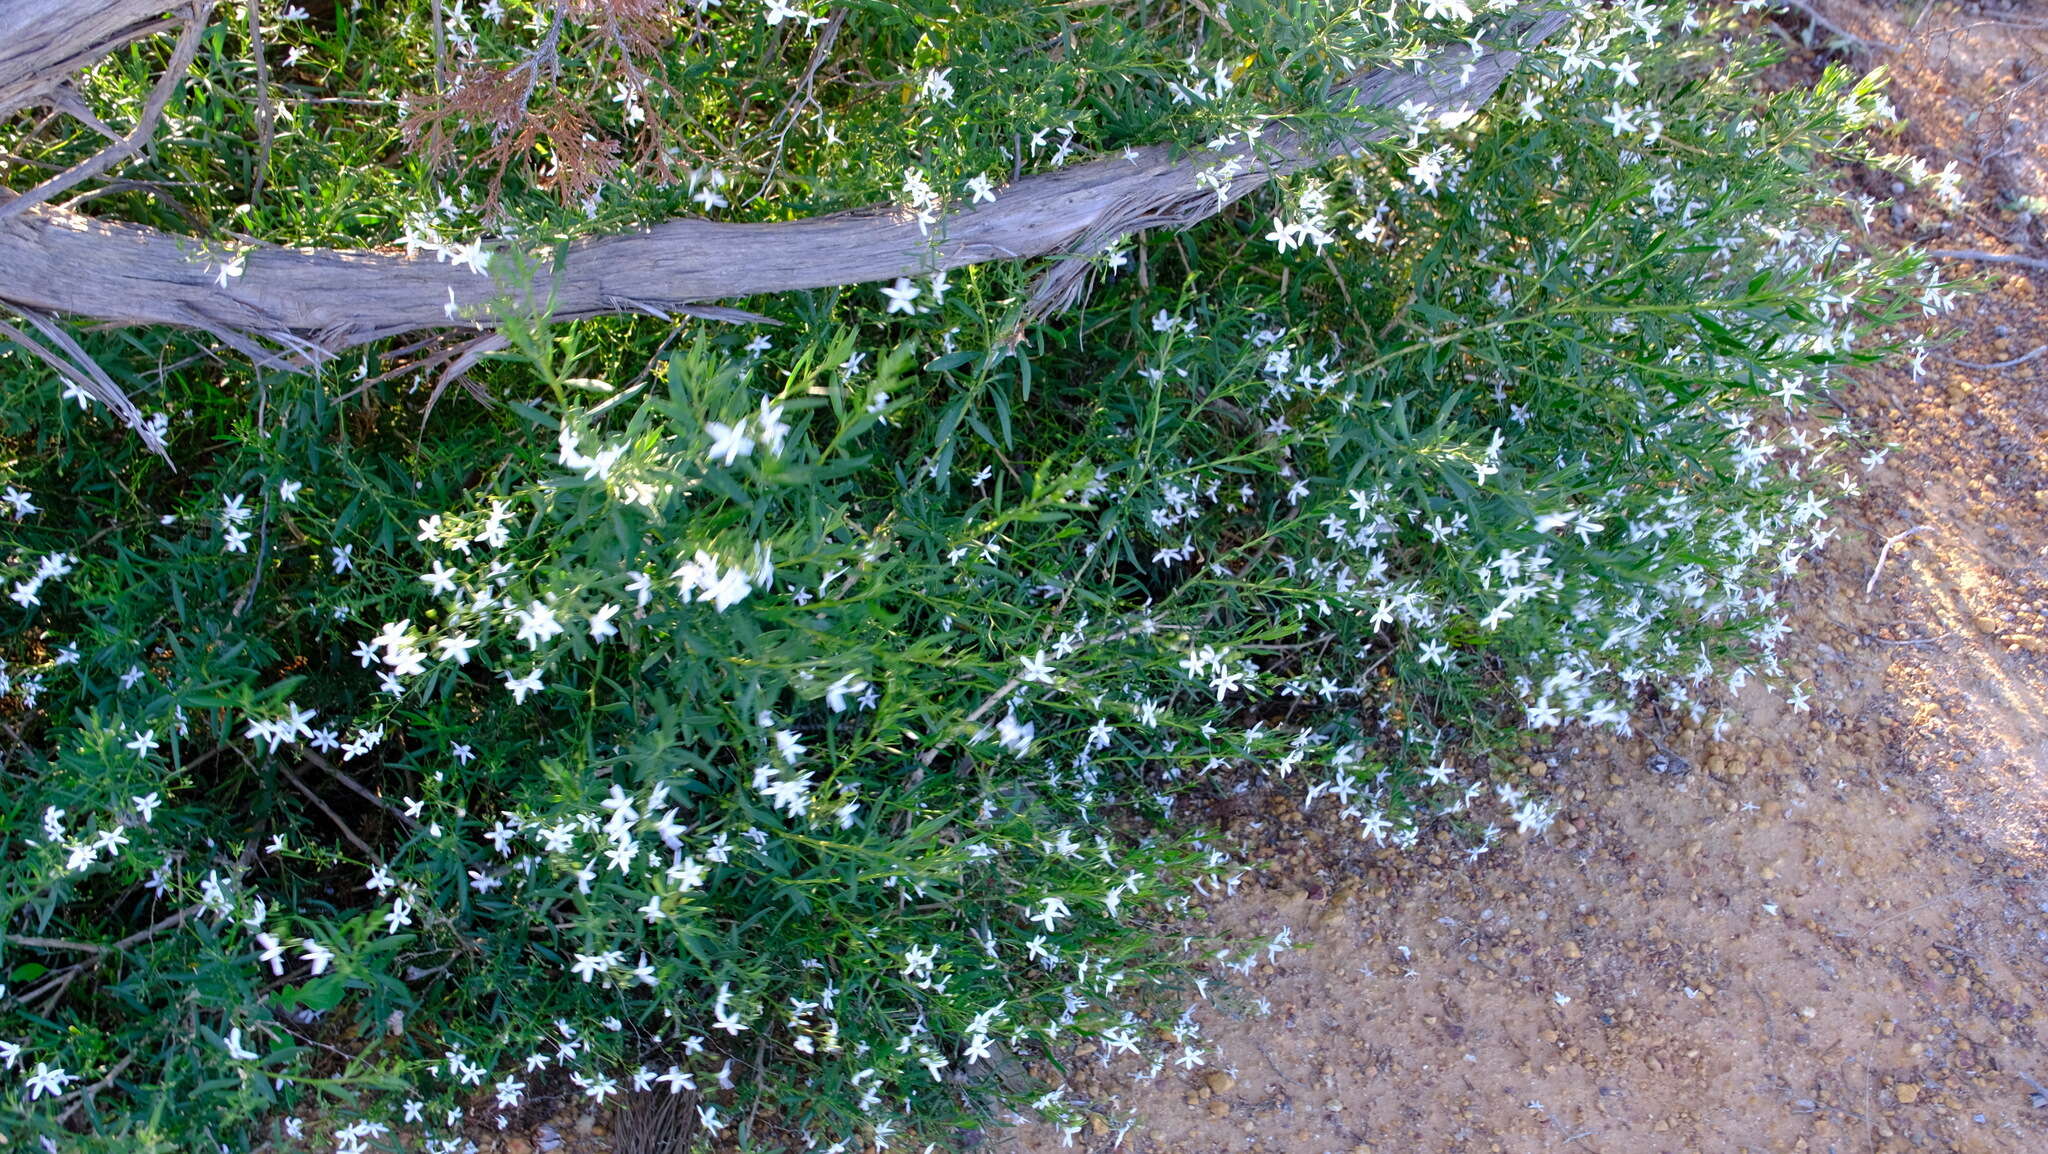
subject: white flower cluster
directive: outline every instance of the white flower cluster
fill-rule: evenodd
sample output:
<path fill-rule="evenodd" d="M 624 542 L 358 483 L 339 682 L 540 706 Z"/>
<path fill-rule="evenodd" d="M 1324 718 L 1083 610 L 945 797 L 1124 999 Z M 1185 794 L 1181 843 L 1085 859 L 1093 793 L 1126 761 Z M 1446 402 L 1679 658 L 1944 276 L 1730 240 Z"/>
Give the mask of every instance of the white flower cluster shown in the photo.
<path fill-rule="evenodd" d="M 84 830 L 74 834 L 65 826 L 66 809 L 53 805 L 45 807 L 40 824 L 42 838 L 23 837 L 23 845 L 31 847 L 46 846 L 62 851 L 62 864 L 57 868 L 63 874 L 80 874 L 99 863 L 102 857 L 113 861 L 130 842 L 129 829 L 149 826 L 161 801 L 159 795 L 154 792 L 132 798 L 133 814 L 109 812 L 99 822 L 89 822 Z M 144 732 L 140 739 L 154 749 L 153 733 Z"/>
<path fill-rule="evenodd" d="M 75 569 L 77 558 L 70 553 L 54 552 L 45 555 L 38 560 L 34 572 L 29 576 L 15 583 L 10 593 L 10 599 L 25 609 L 40 605 L 43 588 L 50 582 L 69 576 Z"/>
<path fill-rule="evenodd" d="M 453 224 L 474 211 L 467 189 L 457 189 L 461 202 L 444 191 L 433 208 L 411 213 L 404 218 L 403 229 L 396 243 L 404 248 L 409 257 L 424 251 L 431 253 L 438 262 L 448 262 L 467 267 L 476 275 L 487 275 L 493 255 L 479 236 L 466 241 L 455 241 L 443 232 L 444 226 Z"/>
<path fill-rule="evenodd" d="M 1286 253 L 1306 243 L 1314 247 L 1319 252 L 1336 240 L 1329 217 L 1330 196 L 1324 184 L 1312 180 L 1303 182 L 1294 206 L 1296 216 L 1292 221 L 1275 216 L 1272 231 L 1264 238 L 1274 242 L 1281 253 Z"/>

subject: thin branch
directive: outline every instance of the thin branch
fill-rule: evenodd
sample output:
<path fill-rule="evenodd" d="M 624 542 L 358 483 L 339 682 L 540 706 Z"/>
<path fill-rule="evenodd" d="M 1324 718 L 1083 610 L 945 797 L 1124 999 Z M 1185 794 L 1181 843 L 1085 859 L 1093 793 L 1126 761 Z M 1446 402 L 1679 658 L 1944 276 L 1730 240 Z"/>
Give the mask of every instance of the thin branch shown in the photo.
<path fill-rule="evenodd" d="M 442 0 L 431 0 L 430 15 L 435 61 L 435 74 L 438 92 L 447 93 L 451 87 L 447 61 L 445 22 Z"/>
<path fill-rule="evenodd" d="M 91 943 L 76 942 L 67 940 L 8 934 L 0 934 L 0 942 L 43 949 L 57 949 L 87 952 L 95 955 L 107 952 L 107 947 Z"/>
<path fill-rule="evenodd" d="M 128 192 L 140 192 L 148 195 L 180 218 L 187 227 L 196 229 L 204 226 L 199 217 L 169 192 L 170 186 L 160 182 L 137 179 L 113 179 L 108 180 L 65 201 L 61 206 L 66 211 L 78 211 L 81 205 L 98 198 Z"/>
<path fill-rule="evenodd" d="M 262 514 L 259 524 L 259 546 L 253 561 L 253 571 L 250 581 L 231 611 L 232 617 L 239 618 L 252 606 L 264 575 L 268 556 L 268 530 L 272 505 L 270 494 L 266 489 Z M 260 429 L 264 421 L 260 409 L 257 424 Z"/>
<path fill-rule="evenodd" d="M 1950 363 L 1963 367 L 1982 370 L 2002 370 L 2024 365 L 2048 353 L 2048 345 L 2042 345 L 2020 356 L 2005 361 L 1985 363 L 1949 358 Z"/>
<path fill-rule="evenodd" d="M 1838 24 L 1810 0 L 1778 0 L 1782 3 L 1806 16 L 1810 22 L 1856 46 L 1881 49 L 1887 52 L 1896 53 L 1900 50 L 1894 45 L 1850 32 Z"/>
<path fill-rule="evenodd" d="M 271 87 L 261 23 L 261 0 L 245 0 L 250 48 L 256 75 L 256 114 L 258 134 L 258 153 L 249 200 L 252 205 L 260 200 L 274 143 L 274 111 L 271 101 Z"/>
<path fill-rule="evenodd" d="M 439 399 L 450 385 L 459 382 L 480 403 L 489 404 L 489 399 L 480 386 L 468 378 L 468 372 L 485 357 L 510 347 L 511 341 L 501 333 L 493 332 L 465 342 L 452 350 L 453 355 L 431 389 L 421 412 L 421 426 L 422 432 Z"/>
<path fill-rule="evenodd" d="M 77 92 L 70 83 L 66 82 L 53 90 L 45 99 L 45 103 L 52 109 L 70 116 L 113 143 L 121 142 L 121 134 L 104 123 Z"/>
<path fill-rule="evenodd" d="M 39 1012 L 47 1014 L 77 978 L 103 964 L 107 958 L 153 938 L 161 932 L 181 925 L 206 907 L 202 904 L 195 904 L 178 910 L 147 927 L 123 938 L 100 950 L 87 959 L 50 972 L 37 988 L 15 996 L 18 1002 L 26 1006 L 42 999 Z M 254 834 L 237 859 L 235 870 L 237 877 L 250 866 L 267 823 L 267 818 L 258 822 Z"/>
<path fill-rule="evenodd" d="M 117 941 L 109 948 L 109 952 L 119 952 L 150 939 L 163 931 L 177 927 L 202 910 L 203 906 L 195 904 L 178 910 L 146 928 Z"/>
<path fill-rule="evenodd" d="M 1961 250 L 1931 249 L 1926 251 L 1928 255 L 1941 258 L 1996 263 L 2014 264 L 2037 269 L 2048 270 L 2048 260 L 2015 254 L 2007 254 L 1976 250 Z"/>
<path fill-rule="evenodd" d="M 1889 555 L 1894 546 L 1913 535 L 1930 530 L 1931 526 L 1922 525 L 1906 530 L 1887 539 L 1884 544 L 1872 574 L 1866 584 L 1866 595 L 1871 594 L 1882 572 Z"/>
<path fill-rule="evenodd" d="M 168 461 L 167 451 L 160 438 L 149 431 L 140 412 L 127 395 L 61 326 L 38 310 L 14 304 L 14 310 L 57 346 L 55 350 L 9 323 L 0 320 L 0 336 L 12 341 L 71 382 L 88 396 L 107 406 L 122 423 L 139 434 L 151 449 Z"/>
<path fill-rule="evenodd" d="M 281 775 L 333 822 L 343 835 L 372 861 L 381 861 L 383 857 L 359 836 L 347 822 L 288 768 L 280 764 L 278 768 Z"/>
<path fill-rule="evenodd" d="M 740 207 L 744 207 L 767 195 L 779 170 L 788 135 L 794 128 L 806 106 L 816 106 L 815 91 L 815 77 L 834 44 L 847 16 L 847 6 L 840 4 L 831 8 L 806 67 L 798 80 L 796 95 L 777 117 L 780 127 L 773 152 L 757 191 Z"/>
<path fill-rule="evenodd" d="M 768 1035 L 764 1032 L 758 1035 L 756 1048 L 753 1059 L 754 1072 L 753 1099 L 747 1116 L 736 1136 L 742 1148 L 751 1145 L 752 1128 L 764 1097 L 763 1088 L 766 1072 L 764 1060 Z"/>
<path fill-rule="evenodd" d="M 1021 685 L 1022 681 L 1016 677 L 1011 677 L 963 718 L 963 725 L 971 726 L 977 723 Z M 933 763 L 943 748 L 952 742 L 949 736 L 941 736 L 939 740 L 918 757 L 919 774 Z"/>
<path fill-rule="evenodd" d="M 17 996 L 17 1001 L 26 1006 L 41 999 L 41 1011 L 46 1013 L 78 977 L 100 965 L 107 957 L 154 937 L 158 933 L 181 924 L 203 907 L 195 905 L 181 910 L 144 929 L 105 947 L 97 949 L 90 958 L 50 972 L 37 987 Z"/>
<path fill-rule="evenodd" d="M 417 830 L 419 822 L 363 785 L 356 779 L 315 752 L 305 751 L 301 755 L 307 762 L 321 769 L 349 789 L 378 807 L 409 828 Z"/>
<path fill-rule="evenodd" d="M 59 1125 L 65 1125 L 101 1091 L 107 1088 L 138 1059 L 141 1051 L 131 1051 L 109 1070 L 106 1075 L 94 1083 L 75 1092 L 76 1098 L 59 1118 Z"/>

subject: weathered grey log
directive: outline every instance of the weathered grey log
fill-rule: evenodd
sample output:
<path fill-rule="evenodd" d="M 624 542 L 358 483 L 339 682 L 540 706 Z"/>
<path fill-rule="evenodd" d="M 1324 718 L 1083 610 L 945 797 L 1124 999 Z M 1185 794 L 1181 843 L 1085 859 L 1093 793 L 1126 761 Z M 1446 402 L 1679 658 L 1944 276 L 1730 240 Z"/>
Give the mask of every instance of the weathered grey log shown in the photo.
<path fill-rule="evenodd" d="M 45 202 L 133 157 L 154 135 L 158 122 L 194 59 L 212 7 L 212 0 L 194 0 L 183 13 L 183 28 L 165 70 L 144 103 L 141 113 L 128 133 L 116 136 L 75 99 L 56 102 L 82 117 L 89 118 L 94 126 L 110 137 L 111 143 L 97 154 L 49 178 L 0 205 L 0 219 L 16 215 Z"/>
<path fill-rule="evenodd" d="M 568 245 L 560 254 L 497 251 L 487 277 L 464 265 L 386 251 L 234 246 L 39 206 L 0 222 L 0 305 L 126 324 L 171 324 L 209 330 L 245 347 L 260 336 L 302 360 L 419 329 L 453 326 L 484 328 L 517 316 L 585 317 L 625 312 L 688 311 L 695 304 L 756 294 L 890 280 L 985 262 L 1051 255 L 1091 255 L 1126 236 L 1161 226 L 1187 227 L 1280 176 L 1321 164 L 1397 130 L 1383 127 L 1332 145 L 1316 145 L 1300 134 L 1274 130 L 1257 142 L 1177 157 L 1159 146 L 1027 177 L 1001 190 L 993 203 L 949 213 L 927 229 L 889 206 L 781 223 L 755 224 L 682 219 Z M 1551 14 L 1511 26 L 1484 52 L 1460 44 L 1404 66 L 1363 73 L 1341 90 L 1357 109 L 1404 110 L 1410 118 L 1475 109 L 1492 95 L 1521 58 L 1518 50 L 1556 31 L 1566 17 Z M 1039 314 L 1065 306 L 1084 288 L 1088 262 L 1068 259 L 1050 269 L 1030 303 Z M 32 0 L 25 10 L 66 7 Z M 122 5 L 92 0 L 107 11 Z"/>
<path fill-rule="evenodd" d="M 165 15 L 181 5 L 154 0 L 0 0 L 0 117 L 42 101 L 73 74 L 123 46 L 176 27 Z"/>

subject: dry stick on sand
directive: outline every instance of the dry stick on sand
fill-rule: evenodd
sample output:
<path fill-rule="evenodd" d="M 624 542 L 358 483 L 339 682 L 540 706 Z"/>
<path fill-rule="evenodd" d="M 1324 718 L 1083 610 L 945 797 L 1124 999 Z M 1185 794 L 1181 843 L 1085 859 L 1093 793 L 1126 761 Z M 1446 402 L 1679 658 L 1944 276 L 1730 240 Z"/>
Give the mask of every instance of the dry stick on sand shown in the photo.
<path fill-rule="evenodd" d="M 1866 585 L 1866 595 L 1871 594 L 1881 574 L 1892 548 L 1900 542 L 1916 534 L 1929 530 L 1931 526 L 1922 525 L 1906 530 L 1887 539 L 1883 545 L 1873 572 Z"/>
<path fill-rule="evenodd" d="M 2008 360 L 1988 363 L 1949 358 L 1950 363 L 1966 368 L 1982 370 L 2002 370 L 2024 365 L 2048 353 L 2048 345 L 2042 345 L 2025 354 Z"/>
<path fill-rule="evenodd" d="M 1889 52 L 1896 53 L 1900 50 L 1894 45 L 1856 34 L 1841 26 L 1810 0 L 1782 0 L 1786 4 L 1804 15 L 1815 25 L 1857 46 L 1876 48 Z"/>
<path fill-rule="evenodd" d="M 1968 260 L 1989 263 L 2008 263 L 2036 269 L 2048 270 L 2048 260 L 2015 254 L 2007 254 L 1976 250 L 1959 250 L 1931 249 L 1926 251 L 1927 255 L 1945 259 Z"/>
<path fill-rule="evenodd" d="M 685 308 L 704 301 L 924 275 L 977 263 L 1051 255 L 1085 258 L 1149 228 L 1191 226 L 1275 179 L 1357 151 L 1398 131 L 1382 126 L 1330 145 L 1284 129 L 1269 130 L 1259 142 L 1180 157 L 1158 146 L 1028 177 L 1003 190 L 995 203 L 953 213 L 927 229 L 892 205 L 770 225 L 674 219 L 640 231 L 591 239 L 530 259 L 516 250 L 499 250 L 486 277 L 459 265 L 383 252 L 257 246 L 239 250 L 241 276 L 219 276 L 231 253 L 219 243 L 38 207 L 0 223 L 0 266 L 11 271 L 0 287 L 0 306 L 19 306 L 122 324 L 169 324 L 203 329 L 245 350 L 271 340 L 299 362 L 413 331 L 460 324 L 478 327 L 543 315 L 561 319 Z M 1505 24 L 1491 48 L 1452 45 L 1405 66 L 1362 72 L 1339 90 L 1359 110 L 1421 109 L 1435 115 L 1475 109 L 1493 95 L 1530 46 L 1566 24 L 1568 16 L 1550 13 Z M 1084 292 L 1093 266 L 1088 259 L 1065 259 L 1047 270 L 1028 304 L 1040 318 L 1072 305 Z"/>

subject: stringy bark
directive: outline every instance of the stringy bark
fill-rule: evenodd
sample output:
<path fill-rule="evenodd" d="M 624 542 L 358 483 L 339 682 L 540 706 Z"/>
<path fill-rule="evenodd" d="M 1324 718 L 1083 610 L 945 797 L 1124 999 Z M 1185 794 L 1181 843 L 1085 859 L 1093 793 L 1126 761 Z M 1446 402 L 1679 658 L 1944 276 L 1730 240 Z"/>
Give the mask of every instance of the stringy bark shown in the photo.
<path fill-rule="evenodd" d="M 488 277 L 465 265 L 390 252 L 231 245 L 37 205 L 0 221 L 0 306 L 122 324 L 171 324 L 209 331 L 240 347 L 301 364 L 358 345 L 423 329 L 456 326 L 485 330 L 513 317 L 577 318 L 625 312 L 750 317 L 705 303 L 773 292 L 881 281 L 998 260 L 1091 255 L 1124 237 L 1159 227 L 1183 228 L 1209 217 L 1273 179 L 1354 151 L 1393 130 L 1379 130 L 1325 148 L 1285 131 L 1269 132 L 1256 144 L 1177 157 L 1161 146 L 1031 176 L 1001 190 L 993 203 L 952 213 L 926 229 L 890 205 L 783 223 L 757 224 L 674 219 L 643 230 L 578 241 L 557 256 L 494 251 Z M 1442 112 L 1477 109 L 1520 61 L 1520 51 L 1502 45 L 1479 54 L 1460 44 L 1406 67 L 1363 73 L 1341 91 L 1358 108 Z M 21 68 L 69 68 L 166 22 L 137 15 L 174 6 L 101 0 L 80 5 L 31 0 L 14 8 L 0 5 L 0 43 L 7 44 L 6 21 L 52 9 L 92 31 L 79 42 L 0 49 L 0 93 L 49 89 L 52 77 L 24 77 Z M 1065 309 L 1085 291 L 1091 262 L 1073 258 L 1050 265 L 1029 302 L 1035 317 Z M 1566 18 L 1552 14 L 1524 23 L 1514 42 L 1526 46 L 1557 30 Z M 236 261 L 240 275 L 222 275 Z"/>

